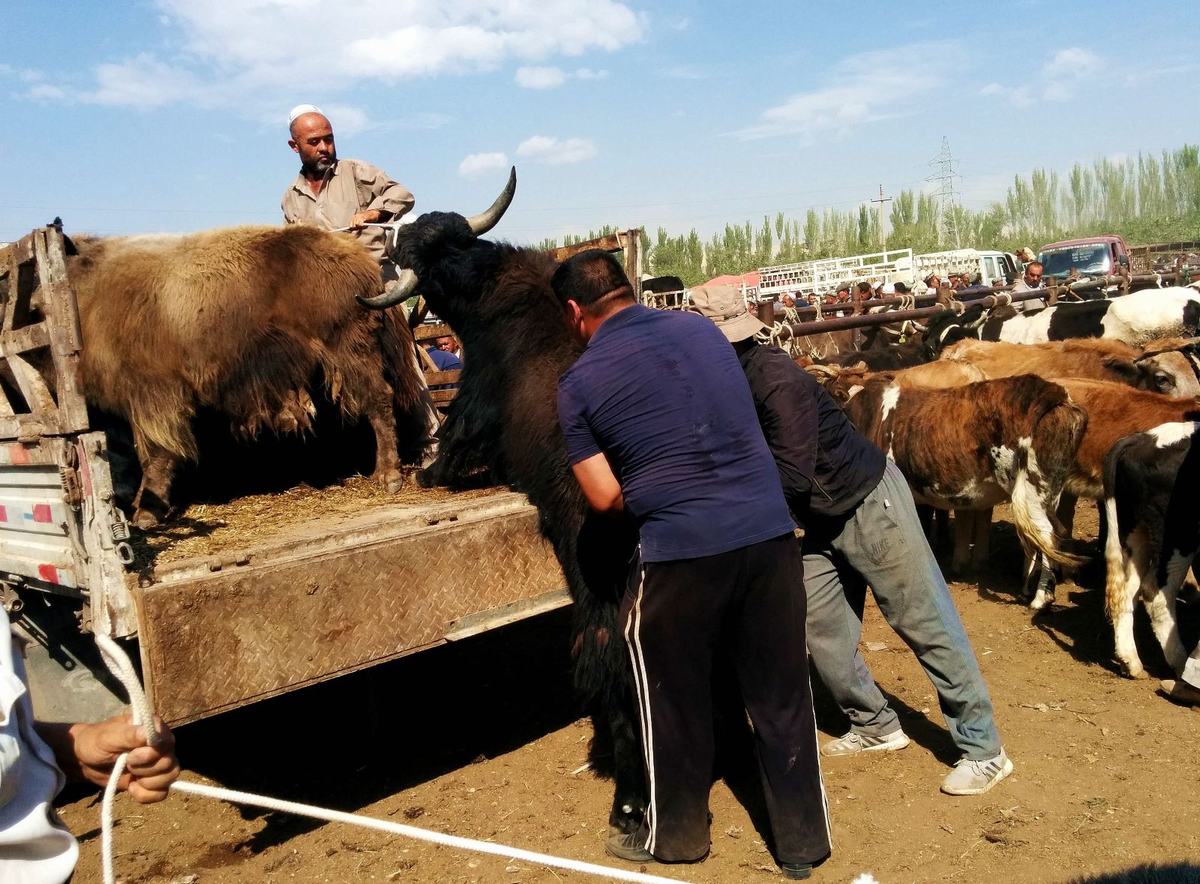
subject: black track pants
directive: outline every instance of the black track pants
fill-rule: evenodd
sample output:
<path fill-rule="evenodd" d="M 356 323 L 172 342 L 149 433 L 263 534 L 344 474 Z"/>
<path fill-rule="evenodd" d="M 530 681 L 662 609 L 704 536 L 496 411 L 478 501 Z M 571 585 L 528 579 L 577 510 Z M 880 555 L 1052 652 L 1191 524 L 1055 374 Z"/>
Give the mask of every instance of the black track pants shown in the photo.
<path fill-rule="evenodd" d="M 646 755 L 650 800 L 643 829 L 647 849 L 661 861 L 690 861 L 702 858 L 709 850 L 708 797 L 711 786 L 714 745 L 711 674 L 719 642 L 728 641 L 745 703 L 753 724 L 767 805 L 780 862 L 816 862 L 830 855 L 828 816 L 820 773 L 805 640 L 806 609 L 799 546 L 791 534 L 710 557 L 635 565 L 622 605 L 622 626 L 630 650 Z"/>

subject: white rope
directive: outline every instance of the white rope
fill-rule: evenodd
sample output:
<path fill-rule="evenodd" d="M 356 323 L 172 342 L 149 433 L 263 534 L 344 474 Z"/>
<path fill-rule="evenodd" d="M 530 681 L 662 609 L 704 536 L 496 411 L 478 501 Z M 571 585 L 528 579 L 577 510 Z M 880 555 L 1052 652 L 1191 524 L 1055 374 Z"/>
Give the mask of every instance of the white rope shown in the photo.
<path fill-rule="evenodd" d="M 153 745 L 159 742 L 160 734 L 156 726 L 152 709 L 129 658 L 115 641 L 101 631 L 107 624 L 98 627 L 94 637 L 102 658 L 112 675 L 120 681 L 127 691 L 130 701 L 132 724 L 144 727 L 148 743 Z M 101 827 L 102 867 L 104 884 L 115 884 L 113 856 L 113 804 L 119 781 L 125 770 L 128 753 L 122 753 L 116 761 L 104 792 L 101 807 Z"/>
<path fill-rule="evenodd" d="M 390 833 L 432 843 L 620 881 L 638 882 L 642 884 L 680 884 L 678 880 L 615 868 L 437 832 L 361 815 L 185 781 L 177 781 L 171 785 L 170 790 L 241 804 L 245 804 L 330 822 L 337 822 Z M 113 676 L 119 680 L 129 695 L 133 724 L 144 727 L 150 745 L 158 743 L 161 738 L 151 706 L 129 658 L 116 642 L 99 630 L 107 626 L 98 624 L 95 639 L 103 659 Z M 105 790 L 102 802 L 102 869 L 104 884 L 115 884 L 113 857 L 113 800 L 127 761 L 126 752 L 117 759 Z"/>
<path fill-rule="evenodd" d="M 484 841 L 445 834 L 398 823 L 309 805 L 185 781 L 177 781 L 171 785 L 171 790 L 239 804 L 244 804 L 330 822 L 337 822 L 390 833 L 440 845 L 473 851 L 565 870 L 606 877 L 610 879 L 648 884 L 679 884 L 678 880 L 563 858 Z"/>

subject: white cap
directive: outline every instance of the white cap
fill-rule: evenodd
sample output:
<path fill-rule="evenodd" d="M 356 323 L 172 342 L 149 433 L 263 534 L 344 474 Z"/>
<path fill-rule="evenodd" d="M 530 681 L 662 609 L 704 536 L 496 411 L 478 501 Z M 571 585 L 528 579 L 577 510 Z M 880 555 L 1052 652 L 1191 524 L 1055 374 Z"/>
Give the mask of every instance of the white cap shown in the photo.
<path fill-rule="evenodd" d="M 894 284 L 890 283 L 886 283 L 882 288 L 882 292 L 886 294 L 894 294 L 896 290 Z"/>
<path fill-rule="evenodd" d="M 295 121 L 300 116 L 311 113 L 324 114 L 317 106 L 310 104 L 301 104 L 296 106 L 289 112 L 288 121 L 289 125 Z"/>

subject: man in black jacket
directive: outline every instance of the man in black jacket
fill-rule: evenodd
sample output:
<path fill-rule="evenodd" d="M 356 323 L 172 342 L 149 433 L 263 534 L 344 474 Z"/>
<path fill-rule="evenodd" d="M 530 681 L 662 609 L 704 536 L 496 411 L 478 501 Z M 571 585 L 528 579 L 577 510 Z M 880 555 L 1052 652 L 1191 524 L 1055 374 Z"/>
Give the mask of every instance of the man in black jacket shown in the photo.
<path fill-rule="evenodd" d="M 808 596 L 807 641 L 813 664 L 852 724 L 848 734 L 821 747 L 824 754 L 833 756 L 902 749 L 910 742 L 871 676 L 858 649 L 867 584 L 871 586 L 883 616 L 917 656 L 936 689 L 951 735 L 964 756 L 942 782 L 942 791 L 957 795 L 983 794 L 1014 769 L 1001 746 L 988 691 L 941 572 L 922 531 L 909 487 L 898 467 L 854 427 L 826 391 L 782 350 L 758 345 L 747 333 L 742 297 L 732 286 L 691 289 L 692 308 L 714 321 L 733 344 L 747 378 L 766 440 L 775 460 L 793 518 L 806 532 L 802 543 L 805 587 Z"/>

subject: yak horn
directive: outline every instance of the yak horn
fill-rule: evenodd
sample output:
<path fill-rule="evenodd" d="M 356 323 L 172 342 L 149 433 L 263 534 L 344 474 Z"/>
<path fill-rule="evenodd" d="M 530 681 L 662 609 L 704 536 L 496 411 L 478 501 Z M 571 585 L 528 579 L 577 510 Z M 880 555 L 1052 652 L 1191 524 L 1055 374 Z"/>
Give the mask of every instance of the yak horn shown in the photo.
<path fill-rule="evenodd" d="M 412 270 L 408 268 L 401 270 L 396 284 L 377 296 L 373 297 L 358 296 L 358 301 L 365 306 L 372 309 L 385 309 L 393 306 L 405 300 L 412 295 L 419 282 L 417 274 Z"/>
<path fill-rule="evenodd" d="M 466 219 L 474 236 L 480 236 L 491 230 L 501 219 L 512 201 L 516 186 L 516 175 L 515 166 L 510 169 L 509 179 L 504 189 L 491 206 L 483 212 Z"/>
<path fill-rule="evenodd" d="M 839 376 L 841 372 L 841 366 L 815 363 L 804 367 L 804 370 L 813 375 L 823 375 L 831 379 Z"/>

